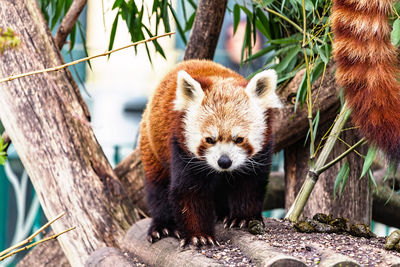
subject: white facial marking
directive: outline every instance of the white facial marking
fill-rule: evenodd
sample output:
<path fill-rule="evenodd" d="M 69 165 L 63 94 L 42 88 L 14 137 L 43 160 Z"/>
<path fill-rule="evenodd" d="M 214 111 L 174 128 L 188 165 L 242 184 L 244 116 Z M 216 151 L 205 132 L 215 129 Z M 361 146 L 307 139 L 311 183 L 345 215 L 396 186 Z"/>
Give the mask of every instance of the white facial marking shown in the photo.
<path fill-rule="evenodd" d="M 221 172 L 224 171 L 232 171 L 238 168 L 243 165 L 248 157 L 247 152 L 243 149 L 233 143 L 216 143 L 215 145 L 209 148 L 205 154 L 206 162 L 216 170 Z M 218 161 L 222 155 L 226 155 L 232 160 L 232 164 L 229 168 L 225 169 L 221 168 L 218 164 Z"/>

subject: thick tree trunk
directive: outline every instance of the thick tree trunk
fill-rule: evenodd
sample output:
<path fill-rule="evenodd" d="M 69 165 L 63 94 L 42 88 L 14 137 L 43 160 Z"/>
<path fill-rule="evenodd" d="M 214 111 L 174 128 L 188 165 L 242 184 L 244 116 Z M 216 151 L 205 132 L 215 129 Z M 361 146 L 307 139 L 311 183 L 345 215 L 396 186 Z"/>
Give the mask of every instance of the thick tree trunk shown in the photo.
<path fill-rule="evenodd" d="M 125 229 L 134 221 L 130 212 L 134 208 L 128 201 L 120 183 L 106 159 L 97 141 L 87 120 L 84 108 L 80 102 L 70 74 L 67 70 L 36 75 L 0 84 L 0 117 L 33 183 L 47 218 L 52 218 L 65 210 L 66 216 L 53 224 L 53 229 L 56 233 L 75 225 L 75 230 L 59 237 L 58 239 L 70 263 L 74 266 L 82 266 L 90 253 L 102 246 L 118 245 Z M 18 73 L 60 65 L 62 60 L 40 11 L 36 0 L 0 0 L 0 21 L 17 32 L 21 40 L 21 44 L 17 50 L 6 51 L 0 58 L 0 77 L 6 77 Z"/>
<path fill-rule="evenodd" d="M 193 59 L 213 59 L 218 40 L 226 9 L 227 0 L 200 0 L 198 6 L 194 23 L 184 57 L 184 60 Z"/>
<path fill-rule="evenodd" d="M 372 193 L 369 189 L 369 180 L 365 177 L 361 180 L 359 179 L 362 171 L 363 163 L 363 159 L 355 153 L 354 152 L 322 174 L 320 176 L 312 193 L 304 209 L 302 217 L 311 217 L 316 213 L 322 212 L 322 213 L 345 217 L 354 222 L 370 224 L 372 215 Z M 289 209 L 302 185 L 309 169 L 309 142 L 304 145 L 304 139 L 285 149 L 285 163 L 286 199 L 285 204 L 286 210 Z M 341 198 L 333 195 L 335 179 L 341 167 L 346 160 L 350 166 L 350 170 L 346 185 Z M 351 145 L 357 142 L 360 138 L 355 134 L 355 130 L 347 130 L 342 133 L 340 138 Z M 342 142 L 338 140 L 327 162 L 331 161 L 345 151 L 348 147 Z M 327 131 L 332 122 L 327 122 L 319 127 L 319 131 L 321 134 L 317 140 Z M 364 155 L 367 153 L 367 146 L 357 147 L 357 151 Z M 346 128 L 352 127 L 349 124 Z"/>

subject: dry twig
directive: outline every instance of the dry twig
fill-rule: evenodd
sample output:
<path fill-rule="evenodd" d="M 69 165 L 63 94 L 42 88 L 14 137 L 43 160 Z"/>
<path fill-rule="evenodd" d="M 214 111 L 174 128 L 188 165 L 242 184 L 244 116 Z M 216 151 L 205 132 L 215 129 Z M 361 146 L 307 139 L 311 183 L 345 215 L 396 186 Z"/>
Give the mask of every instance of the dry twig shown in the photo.
<path fill-rule="evenodd" d="M 32 242 L 34 238 L 42 232 L 48 227 L 63 216 L 65 215 L 65 211 L 53 219 L 45 224 L 30 236 L 24 240 L 9 248 L 5 250 L 0 252 L 0 261 L 1 261 L 21 251 L 29 249 L 32 247 L 49 240 L 54 239 L 63 234 L 76 228 L 72 227 L 66 230 L 59 233 L 32 243 L 30 242 Z M 31 244 L 24 246 L 29 243 L 31 243 Z"/>
<path fill-rule="evenodd" d="M 20 78 L 37 74 L 49 72 L 56 71 L 63 69 L 70 66 L 75 65 L 82 62 L 88 61 L 95 58 L 106 56 L 118 51 L 144 43 L 149 42 L 162 37 L 169 36 L 175 34 L 175 32 L 170 32 L 160 35 L 156 36 L 127 45 L 122 47 L 99 54 L 92 56 L 87 57 L 67 63 L 59 66 L 28 72 L 16 75 L 12 75 L 6 78 L 0 79 L 0 83 L 1 83 L 14 80 Z"/>

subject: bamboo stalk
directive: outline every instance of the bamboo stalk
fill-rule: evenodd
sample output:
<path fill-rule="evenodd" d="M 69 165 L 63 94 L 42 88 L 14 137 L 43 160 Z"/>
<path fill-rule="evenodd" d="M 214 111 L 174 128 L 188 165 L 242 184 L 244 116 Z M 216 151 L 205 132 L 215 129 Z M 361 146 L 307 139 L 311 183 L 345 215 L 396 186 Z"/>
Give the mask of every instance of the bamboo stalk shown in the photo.
<path fill-rule="evenodd" d="M 325 164 L 341 131 L 342 130 L 350 115 L 351 111 L 345 102 L 343 106 L 341 111 L 336 120 L 329 136 L 316 162 L 314 167 L 310 169 L 304 182 L 301 188 L 287 214 L 285 218 L 293 222 L 296 222 L 300 216 L 318 179 L 319 175 L 316 171 L 321 169 Z"/>

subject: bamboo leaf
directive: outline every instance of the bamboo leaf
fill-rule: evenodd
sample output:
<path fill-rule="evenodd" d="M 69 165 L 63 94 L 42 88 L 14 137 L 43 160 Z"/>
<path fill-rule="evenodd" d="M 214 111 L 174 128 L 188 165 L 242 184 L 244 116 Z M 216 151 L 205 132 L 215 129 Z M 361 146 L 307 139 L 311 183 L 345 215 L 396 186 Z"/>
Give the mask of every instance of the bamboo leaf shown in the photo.
<path fill-rule="evenodd" d="M 76 24 L 75 24 L 71 31 L 70 36 L 69 34 L 70 38 L 70 46 L 69 51 L 71 52 L 73 49 L 75 45 L 76 41 Z"/>
<path fill-rule="evenodd" d="M 185 28 L 185 32 L 186 32 L 192 28 L 194 21 L 196 13 L 197 12 L 192 12 L 194 13 L 189 17 L 189 19 L 186 23 Z"/>
<path fill-rule="evenodd" d="M 108 49 L 108 50 L 112 50 L 115 39 L 115 36 L 118 23 L 119 16 L 118 13 L 115 17 L 114 22 L 113 22 L 111 31 L 109 44 Z M 108 59 L 110 56 L 109 54 Z"/>
<path fill-rule="evenodd" d="M 237 4 L 235 4 L 233 10 L 233 30 L 235 34 L 240 21 L 240 6 Z"/>
<path fill-rule="evenodd" d="M 171 31 L 171 27 L 170 26 L 168 13 L 167 6 L 168 1 L 166 0 L 162 0 L 163 4 L 162 9 L 162 19 L 164 24 L 165 30 L 166 32 L 170 32 Z"/>
<path fill-rule="evenodd" d="M 312 122 L 313 128 L 313 136 L 314 140 L 316 139 L 316 135 L 319 123 L 320 117 L 320 111 L 318 110 L 314 119 L 313 120 L 313 124 Z M 308 138 L 310 134 L 310 130 L 309 128 L 305 139 L 304 145 L 306 145 L 306 144 L 308 140 Z"/>
<path fill-rule="evenodd" d="M 112 10 L 113 10 L 118 7 L 121 7 L 124 2 L 124 0 L 115 0 L 114 5 L 113 3 Z"/>
<path fill-rule="evenodd" d="M 397 171 L 397 166 L 396 162 L 390 162 L 389 167 L 388 167 L 383 180 L 385 183 L 386 181 L 389 176 L 390 175 L 394 177 Z"/>
<path fill-rule="evenodd" d="M 277 46 L 270 45 L 266 47 L 257 52 L 258 53 L 253 54 L 246 59 L 245 62 L 248 62 L 265 55 L 269 52 L 275 49 L 276 47 Z"/>
<path fill-rule="evenodd" d="M 273 3 L 275 1 L 273 0 L 263 0 L 263 6 L 266 7 Z"/>
<path fill-rule="evenodd" d="M 177 29 L 185 45 L 187 44 L 187 40 L 185 34 L 185 33 L 180 23 L 179 22 L 178 18 L 175 12 L 175 11 L 172 6 L 168 3 L 168 6 L 174 19 L 176 23 Z"/>
<path fill-rule="evenodd" d="M 341 168 L 338 173 L 335 180 L 334 185 L 334 192 L 333 194 L 335 199 L 340 186 L 343 182 L 346 176 L 348 176 L 349 172 L 349 165 L 347 161 L 341 166 Z M 342 188 L 344 188 L 343 185 Z M 346 179 L 347 181 L 347 178 Z M 342 192 L 342 189 L 341 190 Z"/>
<path fill-rule="evenodd" d="M 350 168 L 348 162 L 346 162 L 345 165 L 346 166 L 345 169 L 345 173 L 344 173 L 341 185 L 341 189 L 339 193 L 339 198 L 341 198 L 345 187 L 348 179 L 349 175 Z"/>
<path fill-rule="evenodd" d="M 78 20 L 77 23 L 78 21 L 78 26 L 80 37 L 81 37 L 84 50 L 85 56 L 88 57 L 88 52 L 86 43 L 86 39 L 82 25 Z M 87 62 L 87 63 L 90 69 L 92 69 L 92 68 L 90 60 L 88 61 Z"/>
<path fill-rule="evenodd" d="M 301 48 L 300 46 L 296 46 L 292 48 L 288 53 L 282 60 L 275 68 L 275 70 L 279 73 L 286 69 L 291 61 L 296 57 L 301 50 Z"/>
<path fill-rule="evenodd" d="M 368 171 L 368 175 L 371 182 L 374 184 L 375 188 L 377 188 L 377 184 L 372 171 L 370 168 Z"/>
<path fill-rule="evenodd" d="M 393 26 L 393 28 L 391 34 L 391 41 L 393 45 L 398 46 L 400 43 L 400 19 L 398 18 L 394 21 Z"/>
<path fill-rule="evenodd" d="M 377 152 L 377 148 L 373 146 L 370 146 L 364 161 L 362 173 L 360 177 L 360 179 L 367 173 L 375 158 Z"/>
<path fill-rule="evenodd" d="M 329 56 L 324 53 L 327 51 L 320 49 L 322 48 L 318 45 L 315 46 L 321 59 L 325 64 L 326 66 L 329 62 Z"/>

